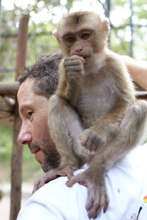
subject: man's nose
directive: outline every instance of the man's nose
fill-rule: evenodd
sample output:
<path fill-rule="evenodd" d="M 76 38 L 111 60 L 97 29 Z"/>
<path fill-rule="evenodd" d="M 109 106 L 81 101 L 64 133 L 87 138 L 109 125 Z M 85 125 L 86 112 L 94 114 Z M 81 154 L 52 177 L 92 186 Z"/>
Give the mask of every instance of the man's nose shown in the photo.
<path fill-rule="evenodd" d="M 20 144 L 28 144 L 32 142 L 32 136 L 30 132 L 22 130 L 20 130 L 20 131 L 17 138 L 17 142 Z"/>

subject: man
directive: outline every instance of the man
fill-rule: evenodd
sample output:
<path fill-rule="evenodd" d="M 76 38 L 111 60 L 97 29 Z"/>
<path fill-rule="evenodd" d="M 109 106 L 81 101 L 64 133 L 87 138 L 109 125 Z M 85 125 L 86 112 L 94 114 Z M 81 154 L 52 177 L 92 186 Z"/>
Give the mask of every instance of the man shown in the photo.
<path fill-rule="evenodd" d="M 56 54 L 41 60 L 40 62 L 36 64 L 29 70 L 26 73 L 20 80 L 21 84 L 17 95 L 19 107 L 19 111 L 22 122 L 20 132 L 18 137 L 18 141 L 23 144 L 28 144 L 30 150 L 34 155 L 36 159 L 41 165 L 45 172 L 57 166 L 59 161 L 59 156 L 48 132 L 48 97 L 55 91 L 57 84 L 57 73 L 58 63 L 60 62 L 61 56 Z M 147 205 L 146 201 L 147 191 L 147 177 L 146 173 L 147 169 L 147 162 L 146 158 L 147 152 L 147 146 L 143 145 L 138 147 L 131 152 L 121 161 L 116 164 L 106 175 L 106 183 L 110 201 L 108 209 L 105 213 L 101 212 L 96 219 L 99 220 L 145 220 L 147 217 Z M 46 184 L 33 194 L 19 213 L 17 220 L 28 220 L 32 219 L 39 220 L 89 220 L 85 207 L 87 194 L 87 190 L 84 186 L 77 184 L 70 188 L 66 186 L 67 177 L 60 177 Z M 76 172 L 82 172 L 80 170 Z"/>

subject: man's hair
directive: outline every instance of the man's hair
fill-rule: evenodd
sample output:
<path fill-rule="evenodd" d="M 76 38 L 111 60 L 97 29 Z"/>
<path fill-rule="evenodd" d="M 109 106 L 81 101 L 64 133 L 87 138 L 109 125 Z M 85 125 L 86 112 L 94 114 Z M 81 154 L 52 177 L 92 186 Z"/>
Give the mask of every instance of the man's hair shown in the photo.
<path fill-rule="evenodd" d="M 33 88 L 35 93 L 40 94 L 38 95 L 43 95 L 48 98 L 49 96 L 55 92 L 57 86 L 58 80 L 58 66 L 62 58 L 62 54 L 61 53 L 58 53 L 40 58 L 38 62 L 31 66 L 31 67 L 26 69 L 24 73 L 18 80 L 20 83 L 20 84 L 24 82 L 27 79 L 34 79 L 34 86 Z"/>

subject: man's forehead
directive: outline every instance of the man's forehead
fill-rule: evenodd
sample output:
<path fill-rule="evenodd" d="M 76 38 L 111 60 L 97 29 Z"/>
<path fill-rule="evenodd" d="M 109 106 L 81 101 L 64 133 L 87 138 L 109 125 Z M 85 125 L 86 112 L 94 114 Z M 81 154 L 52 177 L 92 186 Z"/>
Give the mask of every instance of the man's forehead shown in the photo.
<path fill-rule="evenodd" d="M 27 101 L 32 100 L 33 96 L 35 95 L 33 91 L 34 81 L 34 79 L 29 79 L 31 78 L 27 79 L 20 85 L 17 95 L 18 103 L 21 104 L 22 102 L 26 102 Z"/>

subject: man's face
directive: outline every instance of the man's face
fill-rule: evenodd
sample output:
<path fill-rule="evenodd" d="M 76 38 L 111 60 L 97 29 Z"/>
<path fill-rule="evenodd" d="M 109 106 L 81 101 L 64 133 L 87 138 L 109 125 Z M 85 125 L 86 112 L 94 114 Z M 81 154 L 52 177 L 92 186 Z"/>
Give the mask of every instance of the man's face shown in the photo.
<path fill-rule="evenodd" d="M 22 144 L 27 144 L 30 150 L 35 156 L 36 160 L 40 163 L 44 171 L 48 171 L 53 164 L 54 167 L 54 163 L 49 165 L 49 161 L 51 161 L 55 162 L 53 158 L 55 154 L 55 148 L 51 139 L 49 135 L 48 128 L 48 99 L 45 97 L 34 93 L 33 88 L 35 81 L 34 79 L 27 79 L 20 85 L 17 96 L 18 101 L 20 118 L 21 118 L 22 122 L 20 130 L 18 137 L 18 142 Z"/>

